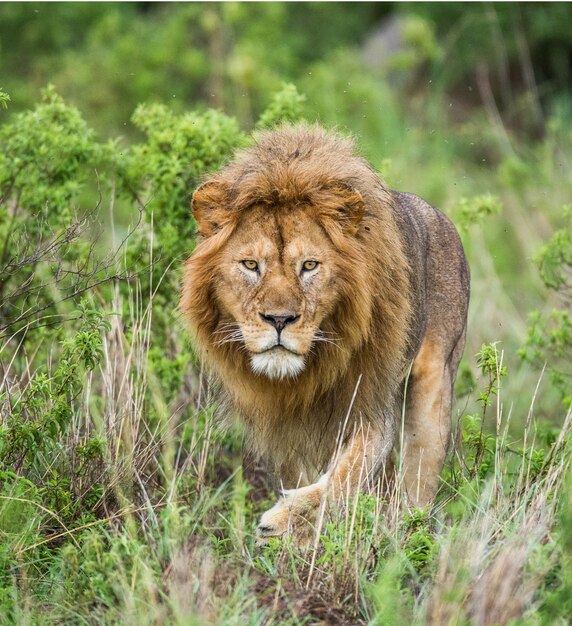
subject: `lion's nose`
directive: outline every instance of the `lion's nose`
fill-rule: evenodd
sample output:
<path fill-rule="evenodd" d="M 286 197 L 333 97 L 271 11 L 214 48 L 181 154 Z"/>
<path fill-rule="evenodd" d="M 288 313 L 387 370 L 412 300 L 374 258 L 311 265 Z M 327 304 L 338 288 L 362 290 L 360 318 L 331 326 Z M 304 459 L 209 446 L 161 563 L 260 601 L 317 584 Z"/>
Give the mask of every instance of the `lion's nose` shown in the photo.
<path fill-rule="evenodd" d="M 300 316 L 292 313 L 270 314 L 266 314 L 260 313 L 261 318 L 268 323 L 275 327 L 275 328 L 279 334 L 284 328 L 284 327 L 297 321 Z"/>

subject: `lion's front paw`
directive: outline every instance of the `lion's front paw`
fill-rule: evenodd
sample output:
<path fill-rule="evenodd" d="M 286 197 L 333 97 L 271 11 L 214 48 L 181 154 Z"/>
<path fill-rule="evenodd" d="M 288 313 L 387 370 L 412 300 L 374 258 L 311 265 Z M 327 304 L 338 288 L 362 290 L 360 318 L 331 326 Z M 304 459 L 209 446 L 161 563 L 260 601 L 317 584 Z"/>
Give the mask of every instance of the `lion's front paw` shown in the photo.
<path fill-rule="evenodd" d="M 285 491 L 283 497 L 270 509 L 263 514 L 258 525 L 256 533 L 258 545 L 266 545 L 271 537 L 281 538 L 288 534 L 292 536 L 296 544 L 301 545 L 308 543 L 312 535 L 322 499 L 322 489 L 320 485 L 311 485 L 302 488 Z"/>

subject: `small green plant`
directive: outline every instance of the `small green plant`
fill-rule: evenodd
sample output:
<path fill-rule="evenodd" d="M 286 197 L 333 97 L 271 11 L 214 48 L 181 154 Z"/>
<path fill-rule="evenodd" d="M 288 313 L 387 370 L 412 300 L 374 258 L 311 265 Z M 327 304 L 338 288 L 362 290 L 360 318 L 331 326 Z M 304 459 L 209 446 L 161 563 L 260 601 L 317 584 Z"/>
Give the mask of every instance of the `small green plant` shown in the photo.
<path fill-rule="evenodd" d="M 302 120 L 303 106 L 307 96 L 300 94 L 293 84 L 288 83 L 283 85 L 282 89 L 275 93 L 268 107 L 262 114 L 257 124 L 258 128 L 270 128 L 280 123 L 292 123 Z"/>
<path fill-rule="evenodd" d="M 426 574 L 429 565 L 437 552 L 437 542 L 431 528 L 432 520 L 427 510 L 413 510 L 404 517 L 403 524 L 405 531 L 405 539 L 403 547 L 404 553 L 408 560 L 413 566 L 418 574 Z"/>
<path fill-rule="evenodd" d="M 547 314 L 536 311 L 529 313 L 529 325 L 526 340 L 520 351 L 520 355 L 523 359 L 540 367 L 546 365 L 552 382 L 558 391 L 563 402 L 568 407 L 572 405 L 572 374 L 569 367 L 572 355 L 572 205 L 565 205 L 562 209 L 562 214 L 566 227 L 556 231 L 550 239 L 541 249 L 534 259 L 539 269 L 541 277 L 546 287 L 559 295 L 562 302 L 562 308 L 554 309 Z"/>
<path fill-rule="evenodd" d="M 492 397 L 497 395 L 500 387 L 501 381 L 507 374 L 506 366 L 502 365 L 502 356 L 497 349 L 498 341 L 491 344 L 483 344 L 477 356 L 477 366 L 480 368 L 482 375 L 487 377 L 488 381 L 483 391 L 479 393 L 479 401 L 483 407 L 483 412 L 490 405 Z"/>
<path fill-rule="evenodd" d="M 494 215 L 500 214 L 502 210 L 502 204 L 499 198 L 489 193 L 469 198 L 461 198 L 458 209 L 458 223 L 463 230 L 467 230 L 472 225 L 481 223 Z"/>
<path fill-rule="evenodd" d="M 0 108 L 5 109 L 9 108 L 8 107 L 8 103 L 9 103 L 11 99 L 9 95 L 1 89 L 0 90 Z"/>
<path fill-rule="evenodd" d="M 502 379 L 507 375 L 506 367 L 502 363 L 502 357 L 497 348 L 498 342 L 488 344 L 483 344 L 480 351 L 476 356 L 478 366 L 486 380 L 483 390 L 477 390 L 479 404 L 480 402 L 482 410 L 480 415 L 466 415 L 462 423 L 462 438 L 464 449 L 464 460 L 469 477 L 485 478 L 494 468 L 494 460 L 497 441 L 494 435 L 486 431 L 484 425 L 488 408 L 499 391 Z"/>
<path fill-rule="evenodd" d="M 74 405 L 79 401 L 84 388 L 85 373 L 93 370 L 103 357 L 102 335 L 111 328 L 105 315 L 84 300 L 78 306 L 79 328 L 73 336 L 63 341 L 58 365 L 51 371 L 43 370 L 36 372 L 23 389 L 6 393 L 2 399 L 1 411 L 7 417 L 0 431 L 0 469 L 14 468 L 17 472 L 25 469 L 30 476 L 35 476 L 40 482 L 46 471 L 52 476 L 43 488 L 43 493 L 47 499 L 53 498 L 56 503 L 62 499 L 70 500 L 71 466 L 64 470 L 58 468 L 64 459 L 58 459 L 58 465 L 54 463 L 74 416 Z M 103 449 L 97 439 L 89 440 L 81 448 L 80 454 L 84 461 L 99 457 Z M 84 464 L 77 468 L 80 476 L 85 469 Z"/>

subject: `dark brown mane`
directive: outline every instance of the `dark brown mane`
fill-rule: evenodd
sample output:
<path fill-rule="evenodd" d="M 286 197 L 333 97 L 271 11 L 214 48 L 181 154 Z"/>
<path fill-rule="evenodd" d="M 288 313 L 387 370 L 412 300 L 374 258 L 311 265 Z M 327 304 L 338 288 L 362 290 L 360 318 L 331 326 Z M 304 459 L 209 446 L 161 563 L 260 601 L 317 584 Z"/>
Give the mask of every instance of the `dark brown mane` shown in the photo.
<path fill-rule="evenodd" d="M 228 211 L 239 212 L 255 204 L 264 204 L 270 206 L 307 203 L 317 206 L 328 200 L 332 190 L 342 185 L 348 190 L 361 188 L 366 203 L 373 198 L 367 198 L 368 194 L 380 194 L 388 196 L 387 190 L 379 177 L 364 159 L 356 156 L 352 140 L 328 132 L 318 126 L 299 125 L 295 127 L 285 126 L 271 132 L 264 132 L 257 135 L 253 146 L 238 153 L 233 161 L 219 172 L 210 177 L 208 181 L 220 183 L 227 189 L 226 206 Z"/>

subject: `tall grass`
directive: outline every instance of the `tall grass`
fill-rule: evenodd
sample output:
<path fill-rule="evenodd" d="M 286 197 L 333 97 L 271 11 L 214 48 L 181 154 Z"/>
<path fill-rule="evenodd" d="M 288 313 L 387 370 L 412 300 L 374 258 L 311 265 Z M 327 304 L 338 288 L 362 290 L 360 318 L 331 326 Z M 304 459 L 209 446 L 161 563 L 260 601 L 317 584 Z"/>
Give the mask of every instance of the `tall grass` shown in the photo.
<path fill-rule="evenodd" d="M 461 419 L 434 510 L 408 510 L 398 475 L 392 495 L 383 500 L 378 489 L 340 499 L 332 511 L 326 511 L 308 548 L 297 548 L 288 540 L 258 549 L 253 534 L 256 519 L 274 497 L 243 478 L 238 433 L 222 436 L 214 429 L 211 403 L 200 378 L 167 402 L 148 360 L 154 292 L 144 297 L 135 286 L 124 303 L 116 289 L 112 309 L 128 309 L 133 328 L 127 335 L 118 315 L 109 317 L 109 326 L 102 327 L 98 367 L 86 368 L 68 429 L 54 435 L 49 459 L 41 452 L 5 481 L 0 504 L 3 580 L 0 614 L 4 623 L 151 624 L 429 624 L 566 624 L 572 587 L 569 552 L 572 515 L 569 434 L 572 418 L 569 410 L 558 433 L 535 423 L 532 395 L 521 447 L 510 438 L 508 425 L 515 417 L 505 407 L 502 386 L 502 355 L 492 346 L 482 348 L 479 361 L 484 377 L 479 414 Z M 4 427 L 9 429 L 6 408 L 28 397 L 40 373 L 32 366 L 18 377 L 7 367 L 2 382 Z M 488 412 L 496 427 L 495 437 L 481 429 Z M 52 366 L 43 374 L 53 382 L 59 352 L 54 348 Z M 84 496 L 96 482 L 101 488 L 87 501 Z M 30 471 L 42 472 L 36 487 Z M 68 498 L 70 509 L 62 508 L 62 499 Z"/>

